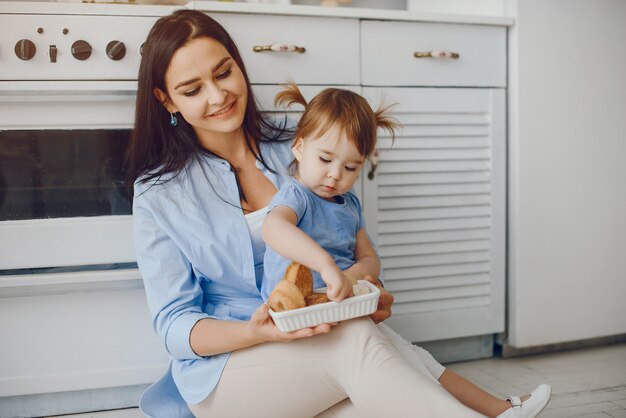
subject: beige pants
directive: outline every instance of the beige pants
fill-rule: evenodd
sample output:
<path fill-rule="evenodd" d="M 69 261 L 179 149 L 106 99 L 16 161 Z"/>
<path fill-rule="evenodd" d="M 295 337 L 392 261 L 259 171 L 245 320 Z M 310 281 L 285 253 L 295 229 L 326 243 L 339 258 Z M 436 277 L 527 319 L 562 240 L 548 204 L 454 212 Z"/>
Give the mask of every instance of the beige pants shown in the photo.
<path fill-rule="evenodd" d="M 383 323 L 376 325 L 382 333 L 408 362 L 415 368 L 423 374 L 431 378 L 438 383 L 439 379 L 445 370 L 445 367 L 435 360 L 431 354 L 422 348 L 403 339 L 400 335 Z"/>
<path fill-rule="evenodd" d="M 196 417 L 295 418 L 313 417 L 323 413 L 321 417 L 383 417 L 387 418 L 418 417 L 451 417 L 460 418 L 481 416 L 462 405 L 433 380 L 413 368 L 400 354 L 368 317 L 339 323 L 330 333 L 288 343 L 267 343 L 233 352 L 214 391 L 201 403 L 189 406 Z"/>

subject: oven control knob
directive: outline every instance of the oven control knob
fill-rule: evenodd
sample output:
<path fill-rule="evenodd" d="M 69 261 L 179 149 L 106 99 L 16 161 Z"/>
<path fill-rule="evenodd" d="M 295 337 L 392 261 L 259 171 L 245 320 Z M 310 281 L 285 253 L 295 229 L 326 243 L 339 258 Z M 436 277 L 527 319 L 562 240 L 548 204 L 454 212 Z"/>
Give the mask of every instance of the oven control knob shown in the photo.
<path fill-rule="evenodd" d="M 16 56 L 22 60 L 29 60 L 35 56 L 36 50 L 35 44 L 31 41 L 27 39 L 21 39 L 16 43 L 15 48 L 15 52 Z"/>
<path fill-rule="evenodd" d="M 92 52 L 92 48 L 90 44 L 83 40 L 78 40 L 73 43 L 71 48 L 71 52 L 74 57 L 79 60 L 85 60 L 89 58 Z"/>
<path fill-rule="evenodd" d="M 124 58 L 126 52 L 126 48 L 123 42 L 119 41 L 112 41 L 107 44 L 106 49 L 107 56 L 114 61 L 118 61 Z"/>

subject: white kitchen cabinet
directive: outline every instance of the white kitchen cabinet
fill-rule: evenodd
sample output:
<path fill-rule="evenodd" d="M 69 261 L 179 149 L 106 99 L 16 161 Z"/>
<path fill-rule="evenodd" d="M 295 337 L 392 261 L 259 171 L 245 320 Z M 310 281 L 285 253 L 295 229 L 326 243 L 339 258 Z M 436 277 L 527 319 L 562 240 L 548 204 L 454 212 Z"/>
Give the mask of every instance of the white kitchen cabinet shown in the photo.
<path fill-rule="evenodd" d="M 281 84 L 290 79 L 296 80 L 307 100 L 331 84 L 363 93 L 372 105 L 398 103 L 393 112 L 403 126 L 394 145 L 385 136 L 380 139 L 381 162 L 373 180 L 368 180 L 365 172 L 357 191 L 363 201 L 368 230 L 379 246 L 388 289 L 395 295 L 394 316 L 387 322 L 410 341 L 428 341 L 497 333 L 504 330 L 505 236 L 505 97 L 506 73 L 506 27 L 492 26 L 324 18 L 305 16 L 264 16 L 263 20 L 247 14 L 213 14 L 233 35 L 247 64 L 260 107 L 266 112 L 275 113 L 273 99 Z M 306 47 L 305 53 L 254 53 L 253 46 L 275 42 L 294 44 Z M 439 49 L 459 53 L 459 59 L 414 58 L 414 52 Z M 307 33 L 339 31 L 331 44 L 313 36 L 303 36 L 299 28 L 306 28 Z M 288 111 L 296 119 L 302 108 L 297 106 Z M 416 88 L 411 86 L 451 86 L 455 88 Z"/>
<path fill-rule="evenodd" d="M 272 84 L 285 83 L 291 80 L 304 85 L 358 85 L 360 81 L 359 50 L 359 19 L 334 19 L 306 16 L 287 16 L 243 14 L 211 13 L 230 33 L 238 47 L 247 69 L 251 83 L 256 84 Z M 255 52 L 254 48 L 271 45 L 288 45 L 303 48 L 303 52 L 292 51 L 274 52 L 269 51 Z"/>
<path fill-rule="evenodd" d="M 362 73 L 362 84 L 373 86 L 427 86 L 506 87 L 506 28 L 497 26 L 468 25 L 436 23 L 384 21 L 362 21 L 361 27 Z M 416 58 L 415 53 L 425 54 L 432 51 L 442 51 L 459 54 L 459 58 Z"/>
<path fill-rule="evenodd" d="M 387 323 L 410 341 L 419 342 L 485 335 L 504 331 L 506 155 L 505 107 L 506 29 L 500 27 L 392 22 L 364 21 L 362 27 L 363 94 L 373 105 L 394 103 L 393 115 L 402 125 L 393 144 L 386 132 L 380 131 L 379 142 L 380 161 L 374 179 L 363 179 L 364 211 L 368 231 L 377 244 L 381 256 L 387 288 L 395 296 L 394 313 Z M 461 55 L 458 59 L 415 58 L 413 53 L 446 50 Z"/>
<path fill-rule="evenodd" d="M 626 40 L 626 1 L 515 0 L 510 2 L 510 10 L 518 23 L 510 32 L 511 63 L 509 97 L 509 149 L 510 173 L 508 183 L 509 201 L 508 329 L 502 352 L 514 355 L 624 341 L 626 333 L 626 215 L 626 194 L 624 186 L 626 175 L 626 47 L 615 48 L 616 40 Z M 584 59 L 579 51 L 593 51 L 593 59 Z"/>
<path fill-rule="evenodd" d="M 505 91 L 506 29 L 501 27 L 382 21 L 361 21 L 361 59 L 353 69 L 361 69 L 362 79 L 346 79 L 340 71 L 314 80 L 307 75 L 312 69 L 303 61 L 284 68 L 281 53 L 262 56 L 275 69 L 267 84 L 258 83 L 253 86 L 261 108 L 267 112 L 274 112 L 273 98 L 285 78 L 311 82 L 298 82 L 307 100 L 327 86 L 347 81 L 342 87 L 363 93 L 373 107 L 395 103 L 393 114 L 403 126 L 394 145 L 388 137 L 380 137 L 380 165 L 372 181 L 363 174 L 358 192 L 363 201 L 368 231 L 379 247 L 388 288 L 395 296 L 394 316 L 387 322 L 410 341 L 430 341 L 497 333 L 504 330 L 505 236 Z M 427 50 L 446 48 L 462 54 L 458 60 L 415 59 L 412 50 Z M 353 51 L 352 47 L 339 43 L 327 46 L 325 53 L 331 56 L 340 50 Z M 319 19 L 297 17 L 301 25 L 318 25 Z M 232 28 L 240 27 L 243 16 L 230 16 Z M 417 88 L 413 86 L 460 86 L 464 88 Z M 341 62 L 354 67 L 353 57 L 348 54 Z M 273 16 L 274 24 L 294 18 Z M 301 109 L 296 107 L 289 112 L 297 118 Z M 348 34 L 352 34 L 353 22 L 348 24 Z M 333 26 L 337 19 L 325 19 Z M 252 48 L 242 47 L 244 55 Z M 393 43 L 395 48 L 384 48 Z"/>

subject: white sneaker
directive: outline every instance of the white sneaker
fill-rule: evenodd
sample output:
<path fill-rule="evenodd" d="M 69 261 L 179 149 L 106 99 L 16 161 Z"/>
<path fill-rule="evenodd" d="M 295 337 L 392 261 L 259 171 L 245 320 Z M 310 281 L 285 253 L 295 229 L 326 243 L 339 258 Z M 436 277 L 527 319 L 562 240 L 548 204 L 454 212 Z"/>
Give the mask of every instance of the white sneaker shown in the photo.
<path fill-rule="evenodd" d="M 541 384 L 531 392 L 530 397 L 522 403 L 519 397 L 515 396 L 507 396 L 507 400 L 511 402 L 512 406 L 497 417 L 495 418 L 534 418 L 543 410 L 549 401 L 551 394 L 551 387 L 546 384 Z"/>

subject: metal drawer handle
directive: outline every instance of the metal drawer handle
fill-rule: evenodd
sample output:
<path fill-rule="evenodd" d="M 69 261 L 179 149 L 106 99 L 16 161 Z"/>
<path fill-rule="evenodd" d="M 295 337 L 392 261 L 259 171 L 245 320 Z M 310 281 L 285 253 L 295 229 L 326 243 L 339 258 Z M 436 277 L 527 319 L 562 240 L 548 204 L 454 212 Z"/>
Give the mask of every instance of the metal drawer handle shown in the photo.
<path fill-rule="evenodd" d="M 303 47 L 289 44 L 271 44 L 273 45 L 258 46 L 254 46 L 253 49 L 254 52 L 263 52 L 267 51 L 272 52 L 290 52 L 303 53 L 307 50 Z"/>
<path fill-rule="evenodd" d="M 415 58 L 447 58 L 456 59 L 460 58 L 460 54 L 455 52 L 439 50 L 432 50 L 434 51 L 422 52 L 415 52 L 414 55 Z"/>

